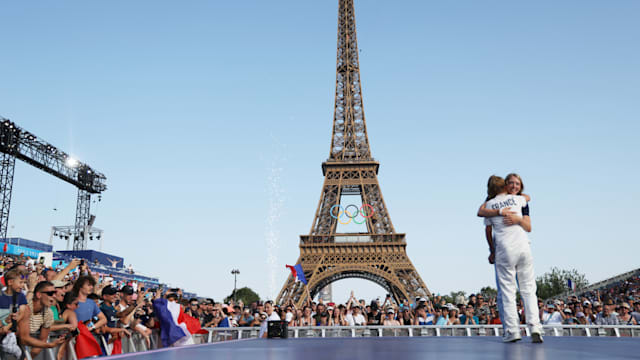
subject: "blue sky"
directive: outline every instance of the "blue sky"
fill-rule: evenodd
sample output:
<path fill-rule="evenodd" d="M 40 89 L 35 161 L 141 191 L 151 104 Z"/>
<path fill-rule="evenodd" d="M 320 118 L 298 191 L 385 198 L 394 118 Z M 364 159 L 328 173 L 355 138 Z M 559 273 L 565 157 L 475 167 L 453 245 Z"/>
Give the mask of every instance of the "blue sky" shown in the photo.
<path fill-rule="evenodd" d="M 3 27 L 0 33 L 0 114 L 106 174 L 108 189 L 91 210 L 97 217 L 95 225 L 105 230 L 105 251 L 120 254 L 139 271 L 218 299 L 231 293 L 233 267 L 241 270 L 237 285 L 253 287 L 263 298 L 277 294 L 287 275 L 284 264 L 297 260 L 299 235 L 308 233 L 318 203 L 323 179 L 320 166 L 329 154 L 335 83 L 337 1 L 222 2 L 120 1 L 101 2 L 63 1 L 46 3 L 6 2 L 0 5 Z M 486 180 L 492 174 L 520 173 L 532 199 L 532 244 L 538 276 L 554 266 L 577 269 L 593 282 L 638 267 L 639 240 L 637 229 L 639 134 L 640 30 L 637 25 L 638 1 L 565 1 L 509 2 L 355 1 L 364 105 L 372 154 L 380 163 L 379 182 L 396 230 L 407 234 L 408 255 L 432 292 L 474 291 L 493 283 L 481 223 L 474 213 L 484 197 Z M 76 192 L 72 186 L 19 162 L 16 168 L 9 234 L 47 242 L 51 225 L 70 225 L 74 221 Z M 335 284 L 336 300 L 345 301 L 351 288 L 361 297 L 385 296 L 382 289 L 363 280 L 344 280 Z M 268 261 L 268 239 L 273 240 L 272 260 Z"/>

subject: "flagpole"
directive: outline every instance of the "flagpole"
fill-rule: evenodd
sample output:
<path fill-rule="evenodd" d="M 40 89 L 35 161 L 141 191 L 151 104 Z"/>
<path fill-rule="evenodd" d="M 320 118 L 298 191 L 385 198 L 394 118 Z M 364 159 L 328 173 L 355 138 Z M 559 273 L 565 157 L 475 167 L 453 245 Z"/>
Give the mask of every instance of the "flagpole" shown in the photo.
<path fill-rule="evenodd" d="M 308 298 L 309 300 L 308 301 L 310 305 L 312 303 L 312 299 L 309 289 L 308 282 L 306 285 L 305 283 L 305 287 L 307 292 Z"/>

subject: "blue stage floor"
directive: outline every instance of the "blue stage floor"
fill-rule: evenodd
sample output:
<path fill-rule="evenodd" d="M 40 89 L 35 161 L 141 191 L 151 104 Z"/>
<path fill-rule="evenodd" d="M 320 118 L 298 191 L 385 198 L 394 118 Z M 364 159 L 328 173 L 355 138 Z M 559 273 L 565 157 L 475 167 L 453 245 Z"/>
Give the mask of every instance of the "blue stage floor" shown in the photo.
<path fill-rule="evenodd" d="M 477 359 L 541 360 L 548 359 L 576 360 L 607 359 L 640 359 L 640 338 L 580 337 L 554 337 L 548 336 L 543 344 L 532 344 L 527 336 L 521 342 L 504 344 L 500 337 L 393 337 L 371 338 L 322 338 L 300 339 L 263 339 L 243 340 L 210 344 L 196 345 L 180 348 L 165 349 L 127 355 L 118 355 L 111 358 L 141 360 L 185 360 L 208 359 L 243 360 L 287 360 L 291 359 L 314 360 L 349 359 L 382 360 L 413 360 L 436 359 L 440 360 Z"/>

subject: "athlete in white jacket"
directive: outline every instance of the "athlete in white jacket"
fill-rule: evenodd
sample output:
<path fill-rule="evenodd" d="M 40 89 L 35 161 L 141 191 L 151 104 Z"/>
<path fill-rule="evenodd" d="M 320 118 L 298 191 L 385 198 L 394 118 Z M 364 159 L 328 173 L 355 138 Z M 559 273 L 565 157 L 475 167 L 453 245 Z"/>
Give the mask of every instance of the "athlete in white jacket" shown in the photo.
<path fill-rule="evenodd" d="M 542 328 L 540 324 L 536 293 L 536 288 L 530 243 L 526 233 L 531 231 L 531 222 L 527 212 L 523 217 L 522 208 L 528 209 L 526 200 L 523 196 L 507 194 L 506 184 L 502 178 L 493 175 L 489 182 L 489 193 L 499 194 L 493 198 L 488 200 L 485 204 L 486 209 L 498 215 L 509 213 L 510 217 L 496 216 L 485 219 L 485 225 L 491 225 L 493 233 L 493 243 L 491 247 L 491 257 L 495 259 L 496 279 L 500 297 L 499 302 L 502 306 L 501 317 L 505 331 L 504 342 L 513 342 L 521 339 L 516 302 L 516 291 L 519 285 L 521 295 L 524 302 L 526 320 L 530 328 L 533 342 L 542 342 Z"/>

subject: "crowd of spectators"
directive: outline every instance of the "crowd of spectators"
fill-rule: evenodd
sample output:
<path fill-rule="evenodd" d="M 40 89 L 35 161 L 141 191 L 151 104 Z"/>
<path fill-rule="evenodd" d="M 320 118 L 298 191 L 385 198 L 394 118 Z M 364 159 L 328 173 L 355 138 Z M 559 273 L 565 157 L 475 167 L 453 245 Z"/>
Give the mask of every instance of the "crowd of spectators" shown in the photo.
<path fill-rule="evenodd" d="M 572 324 L 595 325 L 640 325 L 640 276 L 636 275 L 610 284 L 603 288 L 584 292 L 579 292 L 564 299 L 559 299 L 544 305 L 546 309 L 545 314 L 542 318 L 544 324 Z"/>
<path fill-rule="evenodd" d="M 301 326 L 428 325 L 472 325 L 501 324 L 496 299 L 481 293 L 457 297 L 452 301 L 447 297 L 438 296 L 417 298 L 412 302 L 395 303 L 389 295 L 383 300 L 379 298 L 369 302 L 355 297 L 353 291 L 347 302 L 343 304 L 310 301 L 300 308 L 291 301 L 282 307 L 269 301 L 216 303 L 213 299 L 185 298 L 181 289 L 146 288 L 142 283 L 114 283 L 113 279 L 94 274 L 82 260 L 74 259 L 64 268 L 52 269 L 23 257 L 4 256 L 0 260 L 2 290 L 0 294 L 0 355 L 9 354 L 19 357 L 24 345 L 28 345 L 33 357 L 44 349 L 65 345 L 74 337 L 76 341 L 75 350 L 79 358 L 105 354 L 119 354 L 123 339 L 137 333 L 150 349 L 152 329 L 161 329 L 162 346 L 171 346 L 179 343 L 170 333 L 175 330 L 175 325 L 184 329 L 184 336 L 208 333 L 204 328 L 227 327 L 261 327 L 261 335 L 265 335 L 267 320 L 283 320 L 291 327 Z M 640 277 L 635 276 L 600 289 L 546 302 L 539 300 L 540 318 L 544 325 L 564 324 L 627 325 L 640 325 Z M 521 323 L 526 324 L 521 301 L 518 305 Z M 61 346 L 58 359 L 64 358 L 66 346 Z"/>
<path fill-rule="evenodd" d="M 224 322 L 215 320 L 206 326 L 259 326 L 266 317 L 284 320 L 290 326 L 352 326 L 375 325 L 389 326 L 408 325 L 472 325 L 501 324 L 498 308 L 495 297 L 489 297 L 482 294 L 472 294 L 468 297 L 459 296 L 451 303 L 441 296 L 416 298 L 414 303 L 404 302 L 396 305 L 389 295 L 384 301 L 379 298 L 368 303 L 363 299 L 357 300 L 352 293 L 346 304 L 336 304 L 332 302 L 310 302 L 299 308 L 292 302 L 282 306 L 258 302 L 247 305 L 232 302 L 228 305 L 220 304 L 214 305 L 211 315 L 215 319 L 229 319 Z M 540 321 L 545 325 L 640 325 L 640 277 L 634 276 L 602 289 L 571 296 L 567 298 L 547 301 L 538 300 Z M 201 315 L 197 299 L 192 299 L 190 306 L 195 316 Z M 522 300 L 517 305 L 521 324 L 526 324 Z M 272 311 L 266 312 L 266 306 L 272 307 Z"/>
<path fill-rule="evenodd" d="M 75 352 L 79 358 L 109 354 L 119 354 L 122 350 L 122 339 L 136 333 L 146 342 L 147 348 L 151 347 L 150 336 L 153 328 L 159 328 L 160 324 L 154 313 L 154 300 L 173 295 L 173 299 L 181 299 L 182 291 L 178 289 L 145 288 L 145 284 L 133 281 L 127 283 L 117 282 L 112 278 L 95 273 L 80 259 L 74 259 L 63 268 L 48 268 L 28 257 L 3 255 L 0 260 L 2 290 L 0 296 L 0 359 L 9 356 L 20 358 L 27 345 L 32 356 L 38 355 L 43 349 L 60 347 L 57 353 L 58 360 L 64 358 L 68 342 L 75 338 Z"/>

